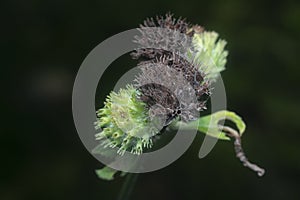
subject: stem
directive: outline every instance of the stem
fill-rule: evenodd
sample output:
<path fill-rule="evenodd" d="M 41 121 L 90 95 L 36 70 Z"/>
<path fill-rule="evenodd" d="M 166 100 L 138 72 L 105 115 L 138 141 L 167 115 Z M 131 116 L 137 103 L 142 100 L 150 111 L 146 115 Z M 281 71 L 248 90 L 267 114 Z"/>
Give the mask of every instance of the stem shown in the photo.
<path fill-rule="evenodd" d="M 213 137 L 215 137 L 216 133 L 219 134 L 218 138 L 225 139 L 220 137 L 221 133 L 227 138 L 229 137 L 234 139 L 234 147 L 236 155 L 237 158 L 242 162 L 244 166 L 256 172 L 257 172 L 258 176 L 263 176 L 265 172 L 266 171 L 262 168 L 250 162 L 247 158 L 242 147 L 241 136 L 237 131 L 227 126 L 222 126 L 218 125 L 218 122 L 225 117 L 226 119 L 228 118 L 236 124 L 241 134 L 245 129 L 245 125 L 241 118 L 235 114 L 231 112 L 223 111 L 222 111 L 212 114 L 216 118 L 213 118 L 214 125 L 220 130 L 215 130 L 211 132 L 207 131 L 208 127 L 211 125 L 210 120 L 210 118 L 206 119 L 205 120 L 206 116 L 201 118 L 198 120 L 192 122 L 186 123 L 176 122 L 172 124 L 171 123 L 171 128 L 176 129 L 180 128 L 186 130 L 191 130 L 196 129 L 201 132 L 205 133 Z M 221 131 L 223 132 L 218 132 Z"/>
<path fill-rule="evenodd" d="M 124 182 L 122 186 L 121 190 L 117 199 L 118 200 L 129 200 L 132 192 L 134 188 L 138 177 L 138 173 L 131 173 L 127 174 Z"/>
<path fill-rule="evenodd" d="M 256 172 L 257 172 L 258 176 L 263 176 L 265 172 L 265 170 L 257 165 L 250 162 L 247 158 L 244 152 L 242 147 L 241 138 L 238 132 L 235 130 L 227 126 L 220 126 L 220 129 L 226 131 L 228 136 L 234 138 L 234 148 L 236 153 L 236 157 L 242 162 L 244 166 Z"/>

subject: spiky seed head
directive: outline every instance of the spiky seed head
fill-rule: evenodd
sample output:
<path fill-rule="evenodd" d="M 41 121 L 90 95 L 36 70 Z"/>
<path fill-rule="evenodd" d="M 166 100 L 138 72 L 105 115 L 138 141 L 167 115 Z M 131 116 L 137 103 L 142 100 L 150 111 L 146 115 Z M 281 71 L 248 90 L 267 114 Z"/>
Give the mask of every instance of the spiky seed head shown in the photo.
<path fill-rule="evenodd" d="M 135 37 L 135 42 L 140 46 L 136 51 L 131 54 L 134 59 L 146 59 L 144 60 L 152 59 L 158 55 L 161 55 L 160 51 L 163 50 L 173 51 L 182 56 L 185 57 L 188 52 L 188 50 L 192 48 L 192 39 L 191 35 L 195 34 L 195 31 L 199 32 L 203 30 L 201 27 L 196 25 L 194 26 L 187 23 L 185 19 L 180 18 L 178 19 L 174 18 L 172 14 L 169 13 L 164 16 L 159 16 L 155 19 L 151 18 L 146 19 L 143 24 L 141 24 L 139 29 L 141 34 Z"/>
<path fill-rule="evenodd" d="M 219 73 L 225 69 L 226 59 L 228 53 L 225 49 L 226 41 L 218 38 L 218 33 L 211 31 L 205 31 L 204 28 L 198 25 L 193 25 L 189 23 L 184 19 L 180 18 L 178 19 L 174 18 L 172 14 L 169 13 L 164 16 L 160 16 L 155 19 L 151 18 L 146 19 L 142 25 L 140 25 L 141 29 L 140 28 L 141 35 L 135 37 L 135 42 L 141 46 L 137 50 L 131 54 L 134 59 L 146 60 L 150 60 L 161 57 L 164 53 L 163 51 L 166 50 L 177 53 L 180 56 L 189 61 L 198 63 L 200 67 L 198 70 L 207 75 L 205 78 L 207 81 L 214 82 L 218 76 Z M 152 27 L 162 28 L 164 29 L 148 29 Z"/>
<path fill-rule="evenodd" d="M 166 111 L 167 119 L 166 124 L 178 116 L 184 121 L 188 121 L 196 119 L 199 111 L 205 109 L 206 101 L 210 94 L 209 85 L 209 81 L 203 79 L 205 75 L 199 69 L 200 67 L 187 60 L 192 52 L 193 45 L 191 35 L 202 32 L 203 28 L 197 25 L 193 26 L 188 24 L 185 20 L 179 19 L 177 20 L 167 13 L 166 17 L 157 17 L 156 21 L 152 19 L 147 19 L 141 27 L 141 36 L 136 36 L 136 41 L 141 47 L 132 54 L 133 58 L 141 60 L 139 67 L 143 71 L 137 78 L 137 86 L 142 91 L 141 100 L 145 102 L 150 108 L 154 103 L 162 106 Z M 198 102 L 186 103 L 190 100 L 183 100 L 180 104 L 177 98 L 185 99 L 181 95 L 184 94 L 187 99 L 187 93 L 190 93 L 188 96 L 191 98 L 191 93 L 195 95 Z M 170 70 L 175 70 L 178 74 L 169 77 Z M 176 87 L 171 91 L 169 90 L 168 83 Z M 157 27 L 165 29 L 147 29 L 147 27 Z M 189 85 L 191 88 L 184 88 L 184 85 Z M 192 88 L 193 90 L 185 93 L 182 91 L 187 91 Z M 154 48 L 142 48 L 151 46 L 152 44 Z M 153 115 L 158 115 L 156 111 Z"/>
<path fill-rule="evenodd" d="M 155 104 L 159 105 L 166 110 L 167 118 L 166 124 L 178 116 L 184 121 L 189 121 L 197 119 L 199 116 L 199 111 L 205 108 L 205 102 L 199 100 L 203 94 L 203 90 L 206 86 L 199 85 L 199 91 L 195 91 L 194 87 L 193 82 L 190 83 L 185 75 L 185 72 L 188 76 L 191 73 L 184 71 L 193 69 L 194 68 L 189 69 L 189 66 L 181 66 L 182 62 L 176 62 L 175 58 L 170 66 L 164 63 L 167 62 L 163 59 L 156 62 L 151 61 L 139 63 L 139 68 L 141 69 L 141 73 L 136 77 L 136 86 L 141 92 L 140 99 L 147 104 L 148 108 Z M 200 76 L 197 77 L 197 70 L 195 70 L 195 79 L 199 79 L 199 84 L 201 83 L 202 77 Z M 200 86 L 204 88 L 200 89 Z"/>

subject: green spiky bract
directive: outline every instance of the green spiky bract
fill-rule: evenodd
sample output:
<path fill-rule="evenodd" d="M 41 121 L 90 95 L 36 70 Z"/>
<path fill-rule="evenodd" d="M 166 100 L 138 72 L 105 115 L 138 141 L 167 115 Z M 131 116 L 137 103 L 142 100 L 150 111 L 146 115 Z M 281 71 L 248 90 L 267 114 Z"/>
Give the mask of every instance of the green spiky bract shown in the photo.
<path fill-rule="evenodd" d="M 218 33 L 212 31 L 212 32 L 205 31 L 201 33 L 195 33 L 193 37 L 193 45 L 195 53 L 194 58 L 195 61 L 201 65 L 199 66 L 203 66 L 200 70 L 204 73 L 206 74 L 205 78 L 211 81 L 215 81 L 218 75 L 221 71 L 225 70 L 226 58 L 229 52 L 224 49 L 226 45 L 226 41 L 221 39 L 218 39 Z"/>
<path fill-rule="evenodd" d="M 96 135 L 96 140 L 100 140 L 103 147 L 113 147 L 111 148 L 119 147 L 118 152 L 121 156 L 127 151 L 128 151 L 134 154 L 140 154 L 143 152 L 143 148 L 152 148 L 152 141 L 151 137 L 158 133 L 159 131 L 156 127 L 150 124 L 150 120 L 144 103 L 137 98 L 141 93 L 131 85 L 127 85 L 126 89 L 120 89 L 119 92 L 111 92 L 106 99 L 105 106 L 97 111 L 97 115 L 98 117 L 95 123 L 96 129 L 102 128 L 102 131 Z"/>

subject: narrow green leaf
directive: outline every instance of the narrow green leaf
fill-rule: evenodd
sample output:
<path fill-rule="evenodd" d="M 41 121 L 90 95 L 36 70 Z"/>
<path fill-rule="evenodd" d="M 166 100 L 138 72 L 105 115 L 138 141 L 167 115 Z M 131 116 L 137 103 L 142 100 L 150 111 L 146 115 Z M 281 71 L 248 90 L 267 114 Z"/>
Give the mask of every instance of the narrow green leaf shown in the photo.
<path fill-rule="evenodd" d="M 115 173 L 119 172 L 118 171 L 114 169 L 110 168 L 106 166 L 107 167 L 103 167 L 102 169 L 95 170 L 96 173 L 99 178 L 106 180 L 113 180 L 114 178 Z"/>
<path fill-rule="evenodd" d="M 222 120 L 229 120 L 235 123 L 239 131 L 239 132 L 241 136 L 244 132 L 246 128 L 246 126 L 242 118 L 235 113 L 230 111 L 224 110 L 223 111 L 219 111 L 210 115 L 204 116 L 205 117 L 200 117 L 199 119 L 192 122 L 186 123 L 179 122 L 175 125 L 180 127 L 181 128 L 186 129 L 188 130 L 197 127 L 198 131 L 199 131 L 213 137 L 224 140 L 230 140 L 230 138 L 226 136 L 226 133 L 219 130 L 219 122 Z"/>
<path fill-rule="evenodd" d="M 207 134 L 213 137 L 217 137 L 218 139 L 229 140 L 231 139 L 225 135 L 227 134 L 219 130 L 218 125 L 221 120 L 229 120 L 235 123 L 241 135 L 244 133 L 246 126 L 241 117 L 236 114 L 236 113 L 225 110 L 221 111 L 219 111 L 210 115 L 206 116 L 200 118 L 198 122 L 198 129 L 199 131 Z"/>

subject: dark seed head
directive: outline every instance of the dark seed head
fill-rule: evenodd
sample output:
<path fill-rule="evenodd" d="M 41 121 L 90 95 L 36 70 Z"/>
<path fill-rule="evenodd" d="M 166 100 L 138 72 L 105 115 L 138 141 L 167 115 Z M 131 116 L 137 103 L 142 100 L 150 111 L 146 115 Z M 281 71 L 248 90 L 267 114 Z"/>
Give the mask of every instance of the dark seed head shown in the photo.
<path fill-rule="evenodd" d="M 135 41 L 140 47 L 131 54 L 134 59 L 152 59 L 156 57 L 161 54 L 161 50 L 166 50 L 171 52 L 175 52 L 182 56 L 186 56 L 187 52 L 193 48 L 192 41 L 192 37 L 194 33 L 199 33 L 205 31 L 202 27 L 198 25 L 192 25 L 188 23 L 185 19 L 180 18 L 178 19 L 174 18 L 172 14 L 169 13 L 164 16 L 157 16 L 155 19 L 151 18 L 146 19 L 143 24 L 141 24 L 139 29 L 141 34 L 135 37 Z"/>
<path fill-rule="evenodd" d="M 204 82 L 201 73 L 194 66 L 175 55 L 168 57 L 164 57 L 150 61 L 145 61 L 140 63 L 139 66 L 142 72 L 136 77 L 136 85 L 141 92 L 140 99 L 148 105 L 148 108 L 156 104 L 161 105 L 162 109 L 164 109 L 168 118 L 174 118 L 178 116 L 184 121 L 188 121 L 196 119 L 199 112 L 205 108 L 206 99 L 202 99 L 205 95 L 209 96 L 209 85 Z"/>
<path fill-rule="evenodd" d="M 146 103 L 149 109 L 154 105 L 160 105 L 164 111 L 165 115 L 167 115 L 168 121 L 178 116 L 184 121 L 189 121 L 197 118 L 199 111 L 205 109 L 206 101 L 210 94 L 209 87 L 209 83 L 204 79 L 205 74 L 201 73 L 198 66 L 188 60 L 188 52 L 192 51 L 193 47 L 192 42 L 192 38 L 193 34 L 203 32 L 203 27 L 189 24 L 186 20 L 181 18 L 176 19 L 169 13 L 164 16 L 160 16 L 155 19 L 151 18 L 145 20 L 140 29 L 141 35 L 135 37 L 135 42 L 141 46 L 135 52 L 131 54 L 133 58 L 140 60 L 139 67 L 142 71 L 136 79 L 136 85 L 141 92 L 140 100 Z M 152 114 L 157 116 L 161 114 L 160 111 L 153 111 Z M 158 29 L 151 29 L 153 27 Z"/>

